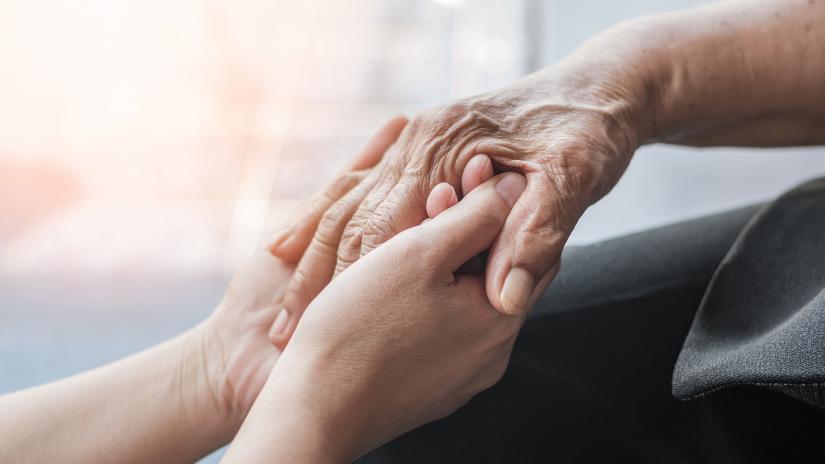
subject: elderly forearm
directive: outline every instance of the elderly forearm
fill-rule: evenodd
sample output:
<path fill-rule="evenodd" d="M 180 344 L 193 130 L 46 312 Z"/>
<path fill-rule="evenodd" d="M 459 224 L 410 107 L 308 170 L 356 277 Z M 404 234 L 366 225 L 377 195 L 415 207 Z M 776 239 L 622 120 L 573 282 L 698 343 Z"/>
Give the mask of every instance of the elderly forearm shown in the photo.
<path fill-rule="evenodd" d="M 500 89 L 450 102 L 417 115 L 406 126 L 379 167 L 362 178 L 344 179 L 347 188 L 332 192 L 325 207 L 314 209 L 296 226 L 303 238 L 282 243 L 301 243 L 293 255 L 304 256 L 284 301 L 290 314 L 299 315 L 333 277 L 389 239 L 426 219 L 425 200 L 430 190 L 444 181 L 458 188 L 465 165 L 477 154 L 488 154 L 496 171 L 516 171 L 527 177 L 527 189 L 490 252 L 486 275 L 488 298 L 501 312 L 504 289 L 532 289 L 531 297 L 541 294 L 554 276 L 565 243 L 583 212 L 611 190 L 623 173 L 636 150 L 645 143 L 660 142 L 702 145 L 794 145 L 825 143 L 825 0 L 790 0 L 786 2 L 732 2 L 626 22 L 592 39 L 565 59 Z M 276 249 L 277 256 L 289 255 Z"/>
<path fill-rule="evenodd" d="M 585 44 L 569 61 L 580 62 L 591 56 L 614 52 L 615 56 L 631 65 L 644 83 L 643 94 L 649 115 L 644 128 L 647 140 L 696 145 L 739 145 L 758 146 L 825 144 L 825 0 L 797 0 L 780 2 L 758 1 L 727 2 L 687 11 L 650 17 L 623 24 Z"/>

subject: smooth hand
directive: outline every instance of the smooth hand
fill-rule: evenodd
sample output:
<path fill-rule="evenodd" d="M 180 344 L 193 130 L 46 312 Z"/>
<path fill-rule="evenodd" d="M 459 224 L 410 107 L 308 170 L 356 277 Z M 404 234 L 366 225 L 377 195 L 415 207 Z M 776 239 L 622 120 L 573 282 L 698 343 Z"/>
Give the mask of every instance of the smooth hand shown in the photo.
<path fill-rule="evenodd" d="M 301 256 L 288 256 L 289 260 L 274 256 L 270 250 L 280 242 L 312 236 L 299 229 L 293 234 L 294 226 L 314 229 L 317 225 L 303 218 L 312 211 L 329 207 L 326 193 L 314 198 L 309 207 L 298 212 L 297 218 L 256 251 L 246 264 L 235 274 L 223 301 L 202 327 L 204 358 L 207 362 L 204 369 L 209 375 L 211 387 L 216 403 L 224 410 L 229 421 L 239 426 L 260 391 L 282 350 L 271 343 L 269 336 L 270 332 L 278 333 L 288 326 L 289 320 L 283 310 L 286 291 L 291 280 L 295 278 L 295 263 Z M 354 159 L 331 186 L 331 190 L 340 193 L 366 175 L 382 157 L 387 147 L 393 143 L 406 123 L 406 118 L 398 117 L 389 121 Z M 305 248 L 307 244 L 298 244 Z"/>
<path fill-rule="evenodd" d="M 526 185 L 523 176 L 507 173 L 487 181 L 457 204 L 432 219 L 401 233 L 343 272 L 312 302 L 227 455 L 227 462 L 251 462 L 265 455 L 273 462 L 345 462 L 416 426 L 446 416 L 497 381 L 505 371 L 512 346 L 524 317 L 504 316 L 490 304 L 485 292 L 483 276 L 460 273 L 466 263 L 491 246 Z M 449 189 L 436 189 L 429 204 L 436 215 L 452 204 Z"/>

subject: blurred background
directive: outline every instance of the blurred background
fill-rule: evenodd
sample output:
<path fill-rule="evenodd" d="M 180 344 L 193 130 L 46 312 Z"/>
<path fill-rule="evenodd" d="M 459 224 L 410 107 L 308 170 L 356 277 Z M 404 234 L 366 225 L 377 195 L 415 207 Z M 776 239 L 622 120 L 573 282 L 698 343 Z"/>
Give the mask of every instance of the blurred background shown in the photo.
<path fill-rule="evenodd" d="M 493 89 L 565 56 L 586 38 L 623 19 L 700 4 L 689 0 L 579 1 L 544 0 L 353 0 L 336 2 L 269 0 L 77 0 L 0 0 L 0 393 L 55 379 L 116 359 L 176 334 L 205 317 L 218 301 L 230 274 L 264 235 L 285 219 L 291 209 L 329 180 L 383 121 L 400 112 L 409 115 L 446 100 Z M 695 149 L 654 146 L 641 149 L 618 187 L 584 216 L 571 241 L 582 244 L 664 223 L 767 199 L 800 181 L 825 172 L 825 154 L 821 148 L 777 150 Z"/>

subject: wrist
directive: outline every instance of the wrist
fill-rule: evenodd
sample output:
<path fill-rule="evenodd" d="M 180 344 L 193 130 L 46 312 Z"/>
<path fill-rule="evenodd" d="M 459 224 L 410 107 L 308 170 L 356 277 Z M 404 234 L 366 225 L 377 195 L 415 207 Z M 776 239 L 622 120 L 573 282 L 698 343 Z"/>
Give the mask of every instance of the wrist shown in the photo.
<path fill-rule="evenodd" d="M 179 388 L 178 393 L 179 400 L 191 431 L 199 433 L 207 433 L 220 439 L 222 443 L 228 442 L 237 430 L 242 420 L 237 415 L 220 391 L 224 368 L 224 362 L 221 349 L 217 339 L 213 334 L 208 321 L 198 325 L 181 336 L 178 365 Z"/>
<path fill-rule="evenodd" d="M 362 397 L 366 389 L 348 369 L 340 369 L 340 363 L 335 362 L 336 357 L 320 350 L 309 356 L 303 351 L 300 358 L 289 356 L 283 358 L 284 362 L 275 367 L 267 382 L 268 393 L 271 398 L 278 398 L 285 405 L 278 410 L 289 411 L 285 416 L 299 417 L 307 429 L 315 432 L 315 445 L 321 445 L 330 457 L 334 457 L 338 461 L 352 461 L 365 452 L 369 445 L 367 425 L 371 402 Z"/>
<path fill-rule="evenodd" d="M 674 67 L 671 40 L 667 35 L 668 25 L 666 18 L 655 16 L 621 23 L 586 42 L 557 66 L 562 80 L 571 83 L 570 92 L 598 107 L 607 109 L 605 114 L 628 135 L 627 150 L 631 154 L 640 146 L 658 141 L 672 129 L 667 111 L 672 105 L 665 101 L 673 95 L 673 72 Z"/>
<path fill-rule="evenodd" d="M 259 460 L 262 455 L 278 462 L 310 462 L 325 463 L 352 462 L 361 452 L 354 439 L 358 434 L 353 424 L 344 420 L 337 402 L 335 389 L 327 389 L 323 377 L 312 374 L 309 361 L 292 368 L 283 366 L 279 363 L 272 372 L 246 418 L 227 455 L 227 462 L 247 462 Z"/>

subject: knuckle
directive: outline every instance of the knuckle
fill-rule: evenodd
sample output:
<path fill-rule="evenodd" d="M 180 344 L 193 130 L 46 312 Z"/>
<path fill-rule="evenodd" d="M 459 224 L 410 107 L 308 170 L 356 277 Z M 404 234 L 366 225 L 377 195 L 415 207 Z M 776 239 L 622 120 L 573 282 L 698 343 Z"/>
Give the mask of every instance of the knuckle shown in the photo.
<path fill-rule="evenodd" d="M 472 104 L 465 100 L 452 100 L 445 104 L 431 108 L 420 113 L 413 118 L 408 126 L 411 133 L 415 133 L 418 136 L 427 135 L 431 136 L 440 133 L 446 128 L 451 126 L 461 119 L 474 112 L 475 108 Z"/>
<path fill-rule="evenodd" d="M 340 213 L 336 210 L 334 205 L 333 207 L 326 211 L 322 216 L 317 229 L 316 236 L 321 236 L 325 242 L 330 240 L 332 236 L 334 236 L 339 227 L 340 217 Z"/>
<path fill-rule="evenodd" d="M 433 119 L 431 111 L 426 111 L 421 113 L 417 114 L 412 118 L 407 127 L 409 132 L 414 133 L 419 131 L 429 125 L 431 120 Z"/>
<path fill-rule="evenodd" d="M 467 101 L 462 99 L 453 100 L 445 104 L 442 109 L 443 118 L 453 120 L 460 118 L 474 109 L 473 105 Z"/>
<path fill-rule="evenodd" d="M 292 311 L 299 311 L 303 309 L 304 303 L 307 299 L 307 294 L 312 286 L 313 277 L 311 270 L 306 266 L 298 265 L 289 284 L 288 290 L 285 295 L 284 304 Z"/>
<path fill-rule="evenodd" d="M 356 239 L 360 246 L 360 230 L 358 216 L 361 210 L 359 206 L 364 197 L 363 185 L 358 187 L 333 204 L 325 213 L 318 228 L 322 233 L 320 238 L 329 249 L 332 255 L 339 255 L 341 249 L 352 249 L 351 243 Z"/>
<path fill-rule="evenodd" d="M 300 264 L 296 268 L 291 279 L 290 280 L 288 288 L 287 297 L 294 296 L 301 293 L 306 286 L 310 278 L 310 273 L 308 268 L 305 264 Z"/>
<path fill-rule="evenodd" d="M 360 245 L 351 245 L 341 248 L 339 246 L 335 271 L 336 276 L 342 272 L 356 261 L 360 257 L 361 247 Z"/>
<path fill-rule="evenodd" d="M 336 264 L 334 272 L 334 276 L 336 276 L 340 274 L 346 270 L 352 263 L 351 261 L 347 260 L 342 260 L 339 256 L 339 258 Z"/>
<path fill-rule="evenodd" d="M 362 177 L 358 172 L 347 172 L 339 175 L 335 178 L 327 189 L 325 189 L 324 194 L 327 199 L 331 201 L 336 201 L 359 183 Z"/>
<path fill-rule="evenodd" d="M 304 223 L 308 221 L 320 221 L 327 212 L 341 199 L 360 182 L 361 176 L 356 173 L 346 173 L 338 176 L 321 192 L 313 196 L 302 210 L 300 214 L 300 220 L 294 220 L 291 222 Z"/>
<path fill-rule="evenodd" d="M 527 226 L 519 233 L 516 241 L 513 256 L 513 265 L 526 268 L 538 275 L 546 272 L 560 259 L 563 247 L 566 242 L 568 235 L 565 231 L 554 225 L 547 225 L 543 227 Z"/>
<path fill-rule="evenodd" d="M 338 253 L 339 259 L 343 259 L 347 258 L 360 249 L 362 240 L 362 231 L 361 227 L 350 224 L 348 224 L 342 233 L 338 248 Z"/>
<path fill-rule="evenodd" d="M 419 194 L 420 190 L 416 188 L 416 182 L 409 177 L 399 182 L 377 208 L 363 220 L 361 251 L 370 251 L 401 232 L 420 223 L 427 216 L 423 206 L 424 202 Z"/>
<path fill-rule="evenodd" d="M 335 239 L 334 235 L 327 233 L 321 233 L 320 227 L 318 232 L 313 236 L 311 247 L 317 253 L 327 256 L 337 256 L 338 240 Z"/>
<path fill-rule="evenodd" d="M 337 260 L 334 274 L 338 275 L 357 260 L 360 255 L 362 239 L 362 229 L 359 223 L 352 219 L 346 226 L 341 236 L 337 251 Z"/>
<path fill-rule="evenodd" d="M 593 197 L 602 190 L 606 174 L 605 169 L 607 158 L 599 148 L 589 146 L 578 142 L 556 152 L 548 161 L 546 174 L 554 185 L 558 195 L 594 201 Z"/>
<path fill-rule="evenodd" d="M 543 224 L 536 221 L 531 221 L 524 225 L 522 233 L 522 241 L 526 243 L 534 244 L 538 246 L 543 246 L 555 244 L 561 242 L 567 234 L 559 223 L 553 222 Z"/>

